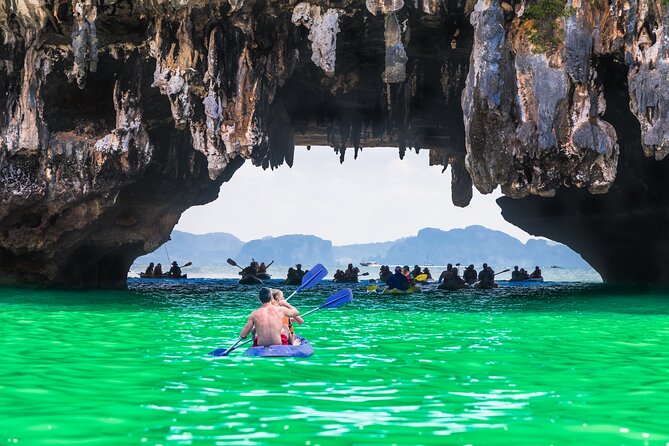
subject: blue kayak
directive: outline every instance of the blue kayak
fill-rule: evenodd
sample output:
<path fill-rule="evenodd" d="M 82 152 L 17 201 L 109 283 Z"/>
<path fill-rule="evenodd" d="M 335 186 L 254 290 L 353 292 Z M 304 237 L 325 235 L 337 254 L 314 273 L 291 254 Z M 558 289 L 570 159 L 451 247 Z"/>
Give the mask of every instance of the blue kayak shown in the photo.
<path fill-rule="evenodd" d="M 300 339 L 301 343 L 300 345 L 272 345 L 268 347 L 249 347 L 244 354 L 244 356 L 251 357 L 298 357 L 303 358 L 310 357 L 313 353 L 314 349 L 310 342 L 300 336 L 296 335 L 296 339 Z"/>

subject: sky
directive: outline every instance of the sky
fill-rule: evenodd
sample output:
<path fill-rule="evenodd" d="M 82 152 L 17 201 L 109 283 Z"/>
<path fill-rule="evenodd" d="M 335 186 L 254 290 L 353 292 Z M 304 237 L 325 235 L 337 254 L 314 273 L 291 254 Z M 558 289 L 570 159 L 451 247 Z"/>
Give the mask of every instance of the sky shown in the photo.
<path fill-rule="evenodd" d="M 387 241 L 414 235 L 422 228 L 431 227 L 444 230 L 479 225 L 504 232 L 525 242 L 532 236 L 505 221 L 495 201 L 501 194 L 498 189 L 491 194 L 482 195 L 474 188 L 474 196 L 468 208 L 458 208 L 451 203 L 450 169 L 441 174 L 442 166 L 429 166 L 428 150 L 423 150 L 418 154 L 408 150 L 404 159 L 400 161 L 397 148 L 368 148 L 360 152 L 357 160 L 353 160 L 353 149 L 348 149 L 343 166 L 339 162 L 339 157 L 330 147 L 313 147 L 308 151 L 303 147 L 296 147 L 293 168 L 284 165 L 273 171 L 254 166 L 248 161 L 235 173 L 230 182 L 223 184 L 218 199 L 210 204 L 190 208 L 182 215 L 176 230 L 200 234 L 218 232 L 230 233 L 245 241 L 271 236 L 291 234 L 310 234 L 332 241 L 334 245 Z"/>

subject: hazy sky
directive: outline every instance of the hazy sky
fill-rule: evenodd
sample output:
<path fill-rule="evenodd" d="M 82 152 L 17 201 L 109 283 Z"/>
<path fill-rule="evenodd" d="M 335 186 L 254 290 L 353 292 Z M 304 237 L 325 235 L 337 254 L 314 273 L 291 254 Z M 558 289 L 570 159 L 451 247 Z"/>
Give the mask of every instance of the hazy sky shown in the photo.
<path fill-rule="evenodd" d="M 420 228 L 431 227 L 445 230 L 477 224 L 505 232 L 525 242 L 531 236 L 504 220 L 494 200 L 501 195 L 499 191 L 483 196 L 474 189 L 474 198 L 467 208 L 457 208 L 451 203 L 450 169 L 441 174 L 441 166 L 429 167 L 428 151 L 408 152 L 403 160 L 399 159 L 398 150 L 381 148 L 365 149 L 353 161 L 353 149 L 348 150 L 344 164 L 340 165 L 338 157 L 331 148 L 313 147 L 309 152 L 303 147 L 297 147 L 293 169 L 284 165 L 277 169 L 264 171 L 248 162 L 237 171 L 230 182 L 223 184 L 219 197 L 216 201 L 204 206 L 192 207 L 183 214 L 176 229 L 193 233 L 228 232 L 245 241 L 264 237 L 291 234 L 312 234 L 331 241 L 336 245 L 392 240 L 416 234 Z"/>

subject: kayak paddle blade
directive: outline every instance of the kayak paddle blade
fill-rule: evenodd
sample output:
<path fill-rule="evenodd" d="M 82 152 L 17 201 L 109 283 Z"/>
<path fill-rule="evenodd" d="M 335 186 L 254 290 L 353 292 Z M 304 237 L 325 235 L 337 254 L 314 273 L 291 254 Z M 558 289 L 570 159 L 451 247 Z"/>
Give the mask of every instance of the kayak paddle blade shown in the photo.
<path fill-rule="evenodd" d="M 214 350 L 209 353 L 209 355 L 214 356 L 226 356 L 225 352 L 229 349 L 221 348 L 217 348 L 219 349 Z"/>
<path fill-rule="evenodd" d="M 353 297 L 352 292 L 349 288 L 340 291 L 329 297 L 324 304 L 321 305 L 320 308 L 336 308 L 345 304 L 351 301 Z"/>
<path fill-rule="evenodd" d="M 420 274 L 416 276 L 414 280 L 418 282 L 421 282 L 427 280 L 428 276 L 427 274 Z"/>
<path fill-rule="evenodd" d="M 181 266 L 181 268 L 187 267 L 192 265 L 192 262 L 188 261 L 190 262 L 188 262 Z"/>
<path fill-rule="evenodd" d="M 296 291 L 296 292 L 301 290 L 310 288 L 316 285 L 326 276 L 328 272 L 326 268 L 321 264 L 317 264 L 307 273 L 303 276 L 301 284 Z"/>
<path fill-rule="evenodd" d="M 230 258 L 228 258 L 226 262 L 232 266 L 238 266 L 236 262 Z"/>
<path fill-rule="evenodd" d="M 372 286 L 367 286 L 367 291 L 374 291 L 380 286 L 378 285 L 370 285 Z"/>
<path fill-rule="evenodd" d="M 230 347 L 226 349 L 222 348 L 217 349 L 209 353 L 209 355 L 216 356 L 228 356 L 229 353 L 233 351 L 238 347 L 242 341 L 241 337 Z M 241 344 L 242 345 L 246 344 L 246 343 L 250 342 L 250 339 Z"/>

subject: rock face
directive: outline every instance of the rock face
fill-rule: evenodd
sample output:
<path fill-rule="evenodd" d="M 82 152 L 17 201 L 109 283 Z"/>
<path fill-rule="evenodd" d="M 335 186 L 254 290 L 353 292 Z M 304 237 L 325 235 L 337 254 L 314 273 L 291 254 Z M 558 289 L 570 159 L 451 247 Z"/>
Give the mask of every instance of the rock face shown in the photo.
<path fill-rule="evenodd" d="M 660 235 L 667 220 L 663 195 L 669 139 L 668 112 L 667 6 L 661 1 L 547 0 L 510 1 L 486 0 L 314 0 L 310 2 L 243 0 L 0 0 L 0 282 L 85 286 L 123 286 L 132 260 L 164 243 L 185 208 L 214 200 L 220 187 L 247 160 L 266 169 L 292 163 L 295 145 L 331 145 L 344 161 L 346 149 L 396 145 L 402 158 L 407 149 L 429 149 L 431 164 L 451 165 L 454 204 L 465 207 L 472 198 L 472 185 L 485 194 L 502 186 L 504 216 L 532 232 L 562 241 L 578 251 L 609 280 L 669 282 L 669 269 L 650 275 L 612 267 L 612 247 L 641 246 L 646 235 L 633 230 L 651 221 Z M 566 211 L 561 221 L 545 209 L 558 205 Z M 660 247 L 656 258 L 667 258 Z"/>

